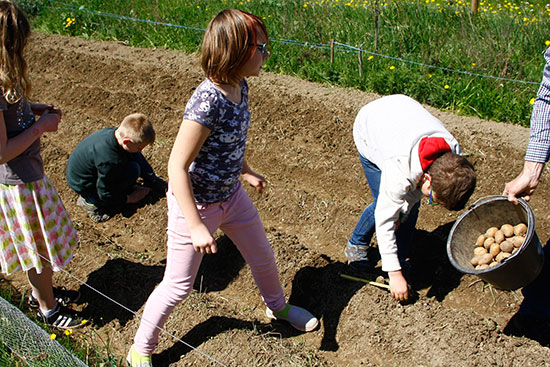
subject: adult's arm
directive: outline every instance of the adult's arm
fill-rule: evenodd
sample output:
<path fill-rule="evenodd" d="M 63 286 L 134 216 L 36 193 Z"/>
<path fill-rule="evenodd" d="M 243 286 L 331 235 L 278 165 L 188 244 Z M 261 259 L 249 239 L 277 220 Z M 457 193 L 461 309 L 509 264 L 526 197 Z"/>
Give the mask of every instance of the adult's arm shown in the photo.
<path fill-rule="evenodd" d="M 545 164 L 548 160 L 550 156 L 550 48 L 548 48 L 545 53 L 546 64 L 543 71 L 543 77 L 533 107 L 530 124 L 530 135 L 523 168 L 519 175 L 513 180 L 507 183 L 504 190 L 504 195 L 507 195 L 509 200 L 517 203 L 517 197 L 522 197 L 528 201 L 538 185 Z"/>

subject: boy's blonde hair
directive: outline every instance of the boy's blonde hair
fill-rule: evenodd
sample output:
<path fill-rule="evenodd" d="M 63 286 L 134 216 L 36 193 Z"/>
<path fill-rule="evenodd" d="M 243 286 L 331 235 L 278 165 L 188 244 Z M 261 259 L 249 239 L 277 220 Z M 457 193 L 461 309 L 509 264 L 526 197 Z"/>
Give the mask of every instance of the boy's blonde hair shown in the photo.
<path fill-rule="evenodd" d="M 24 49 L 27 43 L 31 30 L 30 25 L 23 11 L 14 3 L 10 1 L 0 1 L 0 86 L 2 89 L 2 94 L 9 104 L 15 103 L 23 96 L 27 97 L 30 93 L 31 89 L 31 84 L 27 72 L 28 67 L 24 57 Z"/>
<path fill-rule="evenodd" d="M 131 139 L 132 142 L 136 144 L 140 144 L 144 143 L 148 145 L 155 141 L 155 132 L 153 128 L 151 123 L 145 115 L 141 113 L 134 113 L 125 117 L 117 130 L 120 136 L 120 137 L 127 138 Z"/>
<path fill-rule="evenodd" d="M 240 73 L 240 69 L 244 63 L 248 61 L 253 55 L 257 48 L 257 29 L 260 29 L 265 35 L 267 44 L 268 40 L 267 30 L 263 21 L 258 17 L 249 13 L 234 9 L 226 9 L 213 18 L 209 24 L 203 38 L 201 54 L 201 66 L 207 77 L 213 81 L 219 83 L 234 85 L 238 85 L 243 76 Z"/>
<path fill-rule="evenodd" d="M 428 169 L 428 171 L 432 178 L 432 184 L 433 190 L 436 194 L 437 201 L 449 210 L 459 210 L 463 209 L 475 189 L 476 183 L 476 173 L 472 164 L 465 158 L 451 152 L 446 152 L 435 160 Z"/>

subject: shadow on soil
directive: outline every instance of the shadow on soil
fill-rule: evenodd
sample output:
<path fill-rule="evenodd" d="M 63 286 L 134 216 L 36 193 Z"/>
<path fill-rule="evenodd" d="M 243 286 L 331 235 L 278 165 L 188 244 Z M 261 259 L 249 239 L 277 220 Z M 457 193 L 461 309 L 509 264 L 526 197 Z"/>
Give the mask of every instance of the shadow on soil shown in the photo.
<path fill-rule="evenodd" d="M 164 266 L 149 266 L 122 259 L 114 259 L 106 262 L 104 266 L 89 274 L 86 284 L 91 287 L 84 285 L 80 287 L 81 297 L 80 302 L 89 303 L 82 311 L 82 315 L 100 324 L 106 324 L 113 320 L 119 320 L 121 326 L 125 326 L 128 321 L 132 319 L 135 315 L 97 293 L 96 290 L 108 297 L 134 311 L 139 310 L 163 276 Z"/>
<path fill-rule="evenodd" d="M 412 267 L 411 276 L 411 282 L 412 288 L 416 290 L 430 288 L 427 294 L 428 297 L 434 297 L 440 302 L 454 289 L 460 284 L 462 273 L 455 269 L 450 262 L 447 255 L 446 248 L 447 239 L 454 223 L 454 221 L 436 228 L 433 232 L 429 232 L 422 230 L 416 230 L 414 240 L 411 256 L 411 263 Z"/>
<path fill-rule="evenodd" d="M 289 303 L 306 308 L 322 321 L 323 334 L 320 349 L 326 351 L 337 351 L 339 347 L 336 337 L 339 322 L 342 312 L 356 292 L 364 286 L 364 282 L 354 282 L 342 278 L 341 273 L 372 280 L 384 273 L 377 267 L 373 273 L 361 273 L 340 262 L 335 261 L 322 253 L 312 260 L 312 266 L 305 266 L 296 273 L 293 280 Z M 416 230 L 411 259 L 412 268 L 411 281 L 413 289 L 424 289 L 430 287 L 427 297 L 435 297 L 439 302 L 460 283 L 461 274 L 452 267 L 446 256 L 446 240 L 453 223 L 448 223 L 431 232 Z M 100 269 L 90 274 L 88 281 L 89 285 L 133 310 L 137 310 L 143 305 L 154 288 L 162 279 L 164 266 L 147 266 L 121 259 L 110 260 Z M 204 257 L 198 272 L 194 288 L 203 293 L 223 290 L 237 277 L 245 262 L 233 243 L 224 235 L 217 239 L 219 253 Z M 211 318 L 190 330 L 182 339 L 191 345 L 198 345 L 222 332 L 233 329 L 242 329 L 251 330 L 265 327 L 266 325 L 221 316 Z M 134 315 L 115 304 L 106 301 L 89 288 L 82 287 L 82 299 L 89 304 L 82 312 L 95 320 L 101 318 L 105 324 L 117 318 L 123 327 Z M 161 366 L 170 364 L 178 360 L 192 349 L 178 342 L 162 353 L 155 356 L 155 363 Z M 287 323 L 274 321 L 272 325 L 278 330 L 277 337 L 289 337 L 301 334 Z M 415 302 L 417 298 L 413 297 L 411 302 Z"/>

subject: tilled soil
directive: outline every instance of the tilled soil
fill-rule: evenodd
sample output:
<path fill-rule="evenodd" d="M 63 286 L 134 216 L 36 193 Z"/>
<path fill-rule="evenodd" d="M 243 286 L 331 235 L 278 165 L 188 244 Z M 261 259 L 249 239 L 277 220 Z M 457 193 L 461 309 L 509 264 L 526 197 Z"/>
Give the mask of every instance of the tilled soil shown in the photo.
<path fill-rule="evenodd" d="M 211 358 L 193 350 L 167 335 L 162 336 L 154 360 L 156 366 L 452 366 L 544 366 L 550 364 L 550 350 L 532 338 L 507 335 L 504 330 L 522 301 L 521 291 L 505 292 L 494 289 L 474 276 L 461 274 L 450 265 L 445 249 L 448 233 L 460 214 L 422 204 L 412 257 L 412 286 L 418 295 L 412 303 L 402 305 L 392 299 L 384 289 L 340 278 L 342 273 L 375 279 L 376 275 L 357 274 L 346 266 L 343 248 L 359 216 L 371 198 L 352 139 L 352 125 L 359 108 L 380 96 L 352 90 L 328 87 L 287 76 L 265 73 L 249 80 L 252 121 L 248 142 L 247 159 L 253 169 L 265 176 L 270 184 L 264 196 L 248 190 L 259 210 L 279 265 L 281 282 L 290 301 L 311 310 L 321 321 L 319 329 L 306 335 L 295 331 L 285 323 L 271 322 L 265 317 L 263 303 L 246 264 L 228 239 L 219 232 L 220 253 L 204 257 L 194 293 L 176 308 L 166 325 L 166 330 Z M 79 231 L 81 243 L 66 273 L 56 274 L 55 284 L 82 291 L 82 298 L 78 307 L 93 323 L 77 332 L 99 347 L 105 346 L 121 361 L 125 356 L 140 321 L 130 310 L 140 313 L 151 291 L 162 278 L 165 261 L 166 198 L 150 197 L 142 205 L 132 206 L 105 223 L 93 223 L 76 204 L 76 196 L 67 186 L 64 174 L 68 156 L 81 139 L 100 128 L 115 126 L 129 113 L 142 112 L 150 117 L 157 133 L 157 142 L 143 152 L 159 175 L 166 178 L 167 161 L 188 99 L 203 77 L 195 55 L 161 49 L 136 49 L 117 42 L 101 42 L 35 33 L 27 50 L 35 101 L 58 105 L 65 113 L 58 132 L 43 136 L 43 153 L 47 174 L 57 187 Z M 456 115 L 427 107 L 456 136 L 478 172 L 478 186 L 471 201 L 503 192 L 504 184 L 520 172 L 528 136 L 528 128 Z M 544 243 L 550 235 L 549 185 L 543 181 L 530 202 L 536 217 L 536 232 Z M 8 280 L 23 293 L 28 287 L 21 273 Z"/>

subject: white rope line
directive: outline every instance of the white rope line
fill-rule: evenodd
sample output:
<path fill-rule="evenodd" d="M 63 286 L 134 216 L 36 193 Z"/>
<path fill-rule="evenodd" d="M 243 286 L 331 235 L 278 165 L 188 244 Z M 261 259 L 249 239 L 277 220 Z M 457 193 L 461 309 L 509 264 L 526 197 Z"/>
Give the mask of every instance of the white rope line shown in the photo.
<path fill-rule="evenodd" d="M 360 52 L 375 56 L 389 59 L 422 67 L 471 76 L 509 82 L 520 83 L 534 85 L 539 85 L 540 82 L 529 81 L 483 74 L 433 65 L 382 54 L 370 51 L 335 41 L 334 45 L 338 46 L 334 48 L 334 51 L 359 53 Z M 89 9 L 83 6 L 77 7 L 71 4 L 57 1 L 52 1 L 52 3 L 58 3 L 65 7 L 56 7 L 38 4 L 31 4 L 34 6 L 53 9 L 77 11 L 94 15 L 114 18 L 131 21 L 178 28 L 197 31 L 205 31 L 205 29 L 197 27 L 187 26 L 164 22 L 148 20 Z M 313 48 L 324 49 L 331 49 L 331 45 L 317 42 L 308 42 L 285 39 L 273 39 L 273 42 L 278 42 L 291 45 Z"/>
<path fill-rule="evenodd" d="M 416 65 L 429 68 L 458 73 L 479 77 L 489 78 L 497 80 L 515 82 L 529 84 L 539 85 L 541 82 L 534 82 L 502 77 L 498 77 L 494 76 L 458 70 L 449 68 L 426 64 L 414 61 L 407 60 L 397 57 L 389 56 L 366 50 L 348 45 L 337 42 L 333 43 L 355 50 L 352 52 L 363 52 L 372 55 L 390 59 Z"/>
<path fill-rule="evenodd" d="M 168 335 L 177 341 L 181 343 L 204 356 L 216 363 L 222 366 L 226 367 L 227 366 L 213 357 L 203 352 L 186 342 L 171 333 L 167 331 L 163 328 L 151 322 L 144 318 L 136 312 L 132 310 L 128 307 L 108 296 L 102 292 L 91 286 L 84 281 L 73 275 L 61 267 L 60 270 L 67 275 L 113 303 L 127 311 L 131 313 L 143 321 L 156 328 L 162 332 Z M 39 257 L 43 259 L 52 266 L 51 261 L 39 253 L 27 246 L 30 253 L 36 253 Z"/>

